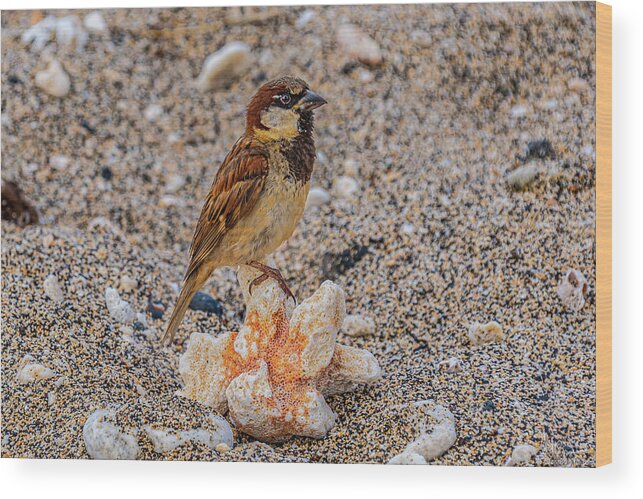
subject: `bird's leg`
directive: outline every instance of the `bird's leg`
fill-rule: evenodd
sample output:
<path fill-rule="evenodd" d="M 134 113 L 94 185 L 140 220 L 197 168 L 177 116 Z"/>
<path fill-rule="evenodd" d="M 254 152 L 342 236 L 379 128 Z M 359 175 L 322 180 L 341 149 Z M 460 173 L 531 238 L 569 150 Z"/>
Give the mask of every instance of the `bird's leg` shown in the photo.
<path fill-rule="evenodd" d="M 249 286 L 249 293 L 252 294 L 252 288 L 256 285 L 260 284 L 270 277 L 276 280 L 283 292 L 290 297 L 296 302 L 295 296 L 294 295 L 288 286 L 285 280 L 278 269 L 270 267 L 260 262 L 255 261 L 252 261 L 245 263 L 249 266 L 261 271 L 263 273 L 253 280 Z"/>

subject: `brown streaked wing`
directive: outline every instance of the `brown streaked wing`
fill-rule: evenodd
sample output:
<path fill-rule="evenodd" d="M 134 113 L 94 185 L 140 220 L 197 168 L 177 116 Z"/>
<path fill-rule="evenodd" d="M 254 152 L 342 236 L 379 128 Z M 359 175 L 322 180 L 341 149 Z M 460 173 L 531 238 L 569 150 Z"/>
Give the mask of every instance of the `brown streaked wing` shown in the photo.
<path fill-rule="evenodd" d="M 193 238 L 190 253 L 190 263 L 185 275 L 186 279 L 205 262 L 220 242 L 224 235 L 242 218 L 251 210 L 258 200 L 263 189 L 268 172 L 267 158 L 263 150 L 247 140 L 241 139 L 235 145 L 221 166 L 207 196 L 198 221 Z"/>

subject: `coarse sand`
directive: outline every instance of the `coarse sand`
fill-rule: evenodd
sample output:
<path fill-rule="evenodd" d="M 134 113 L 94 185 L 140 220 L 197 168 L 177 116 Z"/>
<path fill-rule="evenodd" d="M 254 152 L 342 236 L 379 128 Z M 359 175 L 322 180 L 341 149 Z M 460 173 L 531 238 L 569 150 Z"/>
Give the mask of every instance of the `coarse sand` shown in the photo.
<path fill-rule="evenodd" d="M 595 462 L 595 30 L 593 3 L 364 6 L 250 9 L 179 9 L 101 10 L 106 29 L 94 18 L 86 31 L 82 22 L 88 11 L 2 11 L 2 179 L 14 181 L 39 212 L 39 224 L 25 227 L 2 221 L 2 457 L 87 458 L 82 426 L 95 410 L 111 409 L 118 427 L 137 438 L 140 459 L 166 459 L 384 463 L 403 450 L 418 430 L 400 408 L 407 402 L 430 400 L 452 411 L 458 439 L 434 464 L 503 465 L 517 445 L 533 445 L 538 451 L 528 465 L 593 466 Z M 283 74 L 299 75 L 329 102 L 315 114 L 318 157 L 312 183 L 319 190 L 294 235 L 273 257 L 301 301 L 328 278 L 345 289 L 348 312 L 374 321 L 371 333 L 356 337 L 340 332 L 340 343 L 370 350 L 382 366 L 383 378 L 373 386 L 327 399 L 339 419 L 325 439 L 296 438 L 267 446 L 235 431 L 235 448 L 226 452 L 189 440 L 168 453 L 158 454 L 143 429 L 146 425 L 176 431 L 210 427 L 213 410 L 175 395 L 181 386 L 177 362 L 191 332 L 217 333 L 239 329 L 245 311 L 233 268 L 217 270 L 203 291 L 219 301 L 222 313 L 189 310 L 174 345 L 162 348 L 159 341 L 186 268 L 190 239 L 203 201 L 219 164 L 244 127 L 244 107 L 260 83 Z M 204 92 L 194 85 L 206 57 L 233 40 L 247 43 L 254 63 L 228 87 Z M 377 43 L 383 62 L 371 66 L 342 51 L 335 38 L 339 25 L 354 23 Z M 42 48 L 21 39 L 27 28 L 48 16 L 78 15 L 76 42 L 52 32 Z M 571 268 L 583 274 L 588 283 L 584 305 L 575 311 L 564 306 L 555 289 Z M 36 85 L 36 75 L 56 59 L 72 81 L 68 94 L 57 98 Z M 139 317 L 131 324 L 119 324 L 106 310 L 105 288 L 114 287 Z M 492 321 L 502 327 L 502 341 L 476 344 L 468 338 L 471 325 Z M 20 383 L 17 374 L 26 359 L 54 371 L 51 377 Z M 64 298 L 55 302 L 45 292 L 44 281 L 56 277 Z"/>

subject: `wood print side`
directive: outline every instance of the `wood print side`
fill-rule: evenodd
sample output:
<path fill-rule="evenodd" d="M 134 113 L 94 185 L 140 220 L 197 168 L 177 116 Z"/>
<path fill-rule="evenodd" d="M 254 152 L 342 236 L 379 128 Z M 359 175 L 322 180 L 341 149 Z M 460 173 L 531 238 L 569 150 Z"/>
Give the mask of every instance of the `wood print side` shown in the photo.
<path fill-rule="evenodd" d="M 596 8 L 596 242 L 597 246 L 596 263 L 597 280 L 596 299 L 596 441 L 596 466 L 602 466 L 612 462 L 612 278 L 611 270 L 612 266 L 612 201 L 611 196 L 612 182 L 612 7 L 598 2 Z"/>

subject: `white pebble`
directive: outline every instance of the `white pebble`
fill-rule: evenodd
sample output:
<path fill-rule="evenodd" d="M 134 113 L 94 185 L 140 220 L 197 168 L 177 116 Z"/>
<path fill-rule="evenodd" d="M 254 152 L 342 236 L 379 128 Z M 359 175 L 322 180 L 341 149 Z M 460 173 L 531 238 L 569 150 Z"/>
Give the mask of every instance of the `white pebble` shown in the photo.
<path fill-rule="evenodd" d="M 50 166 L 56 170 L 62 170 L 66 169 L 69 163 L 69 159 L 65 156 L 61 155 L 51 156 L 49 163 Z"/>
<path fill-rule="evenodd" d="M 55 404 L 56 400 L 56 396 L 55 392 L 48 392 L 47 397 L 48 405 L 52 406 Z"/>
<path fill-rule="evenodd" d="M 519 105 L 515 106 L 511 109 L 510 114 L 512 118 L 521 118 L 526 116 L 528 111 L 527 107 L 523 105 Z"/>
<path fill-rule="evenodd" d="M 428 463 L 423 456 L 417 453 L 413 452 L 404 452 L 397 455 L 390 460 L 389 460 L 387 464 L 392 465 L 423 465 Z"/>
<path fill-rule="evenodd" d="M 455 443 L 457 436 L 455 425 L 455 418 L 451 412 L 445 407 L 438 405 L 432 406 L 432 402 L 428 401 L 421 401 L 412 403 L 416 408 L 430 408 L 426 413 L 435 421 L 435 424 L 427 425 L 425 421 L 420 423 L 421 433 L 416 439 L 407 445 L 403 452 L 390 460 L 387 464 L 423 464 L 414 454 L 421 456 L 427 462 L 441 456 Z"/>
<path fill-rule="evenodd" d="M 112 318 L 118 322 L 124 324 L 129 324 L 135 322 L 136 318 L 136 314 L 128 303 L 120 298 L 118 291 L 111 287 L 107 287 L 105 291 L 105 299 L 108 310 Z"/>
<path fill-rule="evenodd" d="M 177 447 L 188 441 L 194 441 L 199 442 L 219 452 L 224 452 L 231 449 L 234 444 L 233 432 L 229 423 L 223 418 L 219 416 L 211 416 L 210 420 L 214 426 L 213 430 L 197 429 L 178 431 L 155 429 L 150 426 L 145 427 L 144 430 L 154 446 L 155 452 L 162 454 L 172 451 Z"/>
<path fill-rule="evenodd" d="M 43 285 L 45 293 L 53 302 L 58 303 L 62 302 L 64 299 L 64 293 L 60 285 L 58 278 L 52 274 L 47 277 L 44 282 Z"/>
<path fill-rule="evenodd" d="M 300 16 L 297 20 L 296 22 L 296 26 L 299 30 L 300 29 L 304 28 L 310 21 L 314 19 L 316 15 L 314 11 L 310 9 L 306 9 Z"/>
<path fill-rule="evenodd" d="M 70 78 L 64 70 L 61 64 L 57 60 L 52 60 L 47 69 L 36 73 L 35 80 L 36 85 L 48 94 L 57 97 L 62 97 L 68 94 L 70 90 L 71 84 Z"/>
<path fill-rule="evenodd" d="M 166 195 L 161 197 L 159 201 L 159 207 L 163 208 L 167 208 L 177 206 L 183 206 L 185 202 L 181 199 L 171 195 Z"/>
<path fill-rule="evenodd" d="M 380 48 L 376 42 L 368 35 L 355 25 L 348 23 L 340 25 L 337 31 L 337 41 L 340 48 L 350 56 L 367 65 L 376 66 L 382 63 L 382 56 Z"/>
<path fill-rule="evenodd" d="M 468 334 L 470 341 L 476 345 L 503 341 L 505 336 L 504 335 L 501 325 L 495 321 L 491 321 L 486 324 L 474 323 L 470 326 Z"/>
<path fill-rule="evenodd" d="M 202 91 L 213 90 L 224 88 L 235 80 L 248 69 L 251 64 L 252 56 L 249 46 L 242 42 L 231 42 L 215 53 L 208 56 L 204 62 L 201 73 L 196 81 L 197 88 Z"/>
<path fill-rule="evenodd" d="M 31 45 L 35 50 L 39 51 L 43 49 L 50 40 L 52 34 L 56 28 L 57 21 L 55 16 L 47 16 L 41 21 L 35 24 L 22 33 L 21 40 L 26 45 Z"/>
<path fill-rule="evenodd" d="M 138 287 L 138 281 L 125 274 L 121 276 L 119 286 L 120 289 L 125 292 L 130 292 L 134 290 Z"/>
<path fill-rule="evenodd" d="M 534 162 L 518 168 L 507 175 L 507 181 L 511 188 L 516 190 L 520 190 L 525 188 L 535 181 L 538 175 L 540 170 Z"/>
<path fill-rule="evenodd" d="M 150 104 L 144 111 L 144 115 L 147 121 L 153 123 L 157 121 L 163 114 L 163 109 L 160 105 L 156 104 Z"/>
<path fill-rule="evenodd" d="M 362 83 L 369 83 L 374 80 L 374 76 L 372 72 L 366 69 L 363 68 L 357 73 L 357 77 L 361 84 Z"/>
<path fill-rule="evenodd" d="M 171 194 L 176 192 L 180 189 L 185 185 L 186 181 L 185 177 L 178 175 L 171 175 L 167 180 L 165 186 L 165 191 Z"/>
<path fill-rule="evenodd" d="M 415 232 L 415 228 L 413 224 L 406 222 L 404 223 L 403 223 L 399 231 L 403 234 L 410 235 L 414 233 Z"/>
<path fill-rule="evenodd" d="M 68 45 L 75 44 L 77 49 L 82 49 L 85 45 L 88 38 L 88 34 L 83 28 L 79 19 L 77 16 L 72 15 L 63 17 L 57 19 L 56 24 L 56 40 L 58 44 Z"/>
<path fill-rule="evenodd" d="M 351 159 L 347 159 L 344 164 L 344 174 L 348 176 L 354 177 L 358 177 L 360 173 L 360 167 L 359 163 L 355 160 Z"/>
<path fill-rule="evenodd" d="M 370 318 L 355 314 L 350 314 L 345 317 L 342 327 L 342 329 L 346 335 L 357 337 L 371 335 L 375 333 L 376 327 L 374 321 Z"/>
<path fill-rule="evenodd" d="M 527 445 L 519 445 L 513 448 L 511 457 L 505 462 L 505 466 L 513 466 L 526 463 L 535 455 L 538 451 L 534 446 L 526 444 Z"/>
<path fill-rule="evenodd" d="M 572 78 L 567 83 L 569 90 L 578 93 L 583 93 L 589 90 L 589 84 L 584 80 L 580 78 Z"/>
<path fill-rule="evenodd" d="M 54 236 L 51 234 L 46 234 L 43 238 L 43 246 L 46 248 L 50 248 L 54 243 Z"/>
<path fill-rule="evenodd" d="M 55 373 L 48 367 L 32 362 L 34 359 L 30 355 L 26 355 L 21 361 L 17 370 L 17 379 L 18 383 L 23 384 L 49 379 L 55 376 Z"/>
<path fill-rule="evenodd" d="M 136 437 L 130 434 L 125 433 L 109 420 L 114 417 L 114 412 L 109 410 L 98 410 L 91 414 L 88 418 L 83 427 L 83 437 L 86 449 L 91 458 L 95 459 L 126 460 L 136 459 L 139 452 L 139 448 Z"/>
<path fill-rule="evenodd" d="M 421 30 L 415 30 L 411 32 L 410 37 L 411 41 L 420 47 L 426 48 L 431 46 L 432 42 L 432 38 L 429 32 Z"/>
<path fill-rule="evenodd" d="M 557 293 L 565 306 L 574 311 L 580 310 L 585 305 L 585 296 L 588 290 L 588 284 L 583 274 L 579 271 L 570 268 L 558 286 Z"/>
<path fill-rule="evenodd" d="M 340 176 L 335 179 L 333 186 L 333 190 L 336 195 L 341 198 L 346 199 L 352 199 L 359 189 L 359 185 L 356 179 L 352 177 L 346 176 Z"/>
<path fill-rule="evenodd" d="M 87 30 L 92 33 L 102 33 L 107 31 L 107 25 L 102 15 L 99 11 L 94 11 L 85 16 L 84 21 L 84 25 Z"/>
<path fill-rule="evenodd" d="M 330 194 L 325 190 L 321 188 L 317 187 L 312 187 L 309 192 L 306 203 L 306 208 L 317 206 L 322 206 L 320 205 L 327 204 L 330 200 Z"/>
<path fill-rule="evenodd" d="M 456 373 L 462 371 L 462 365 L 460 359 L 452 357 L 448 359 L 440 362 L 439 365 L 440 367 L 444 366 L 447 373 Z"/>

